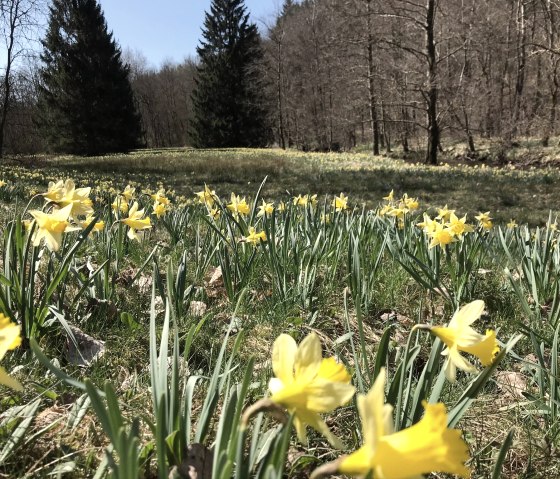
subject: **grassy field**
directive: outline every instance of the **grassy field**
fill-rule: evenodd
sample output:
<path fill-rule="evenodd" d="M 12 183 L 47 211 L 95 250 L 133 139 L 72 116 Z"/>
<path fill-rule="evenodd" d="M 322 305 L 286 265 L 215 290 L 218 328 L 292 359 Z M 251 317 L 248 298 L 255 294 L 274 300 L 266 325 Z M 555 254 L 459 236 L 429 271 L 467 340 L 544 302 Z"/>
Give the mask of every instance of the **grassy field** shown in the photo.
<path fill-rule="evenodd" d="M 557 213 L 560 209 L 560 201 L 556 188 L 560 175 L 560 169 L 547 166 L 537 168 L 532 166 L 522 168 L 514 164 L 526 165 L 520 159 L 507 167 L 491 168 L 480 162 L 446 165 L 435 167 L 361 153 L 307 153 L 277 150 L 142 150 L 133 154 L 86 158 L 68 157 L 53 157 L 21 161 L 22 168 L 0 167 L 0 174 L 9 180 L 21 174 L 32 188 L 44 188 L 49 179 L 69 176 L 93 185 L 114 180 L 120 188 L 130 183 L 143 187 L 147 185 L 155 187 L 158 182 L 188 199 L 207 182 L 223 197 L 233 191 L 242 195 L 254 195 L 259 184 L 267 176 L 264 196 L 273 199 L 280 199 L 306 192 L 311 192 L 323 196 L 343 192 L 351 198 L 351 204 L 373 207 L 393 188 L 397 194 L 407 193 L 419 199 L 425 208 L 448 205 L 462 212 L 471 214 L 489 210 L 498 221 L 507 222 L 512 218 L 534 225 L 543 225 L 548 219 L 549 212 Z M 541 148 L 539 157 L 545 156 Z"/>
<path fill-rule="evenodd" d="M 305 478 L 324 470 L 334 477 L 349 477 L 343 457 L 365 446 L 374 458 L 361 468 L 378 467 L 377 475 L 397 479 L 391 464 L 403 465 L 412 477 L 433 472 L 435 478 L 469 470 L 473 477 L 546 478 L 559 476 L 560 423 L 558 357 L 560 322 L 560 255 L 556 217 L 560 204 L 556 187 L 560 173 L 546 164 L 490 168 L 481 163 L 428 167 L 408 161 L 354 153 L 326 154 L 271 150 L 179 150 L 144 151 L 100 158 L 53 157 L 15 158 L 0 167 L 0 229 L 3 243 L 0 264 L 0 360 L 17 384 L 0 372 L 0 388 L 0 477 L 47 477 L 188 478 L 189 467 L 206 478 Z M 354 392 L 378 399 L 369 410 Z M 422 400 L 446 405 L 445 419 L 439 405 L 424 411 Z M 462 431 L 460 436 L 445 431 L 446 426 Z M 488 210 L 494 221 L 478 216 Z M 379 437 L 373 444 L 371 423 Z M 98 223 L 84 217 L 93 212 Z M 77 184 L 58 182 L 71 177 Z"/>

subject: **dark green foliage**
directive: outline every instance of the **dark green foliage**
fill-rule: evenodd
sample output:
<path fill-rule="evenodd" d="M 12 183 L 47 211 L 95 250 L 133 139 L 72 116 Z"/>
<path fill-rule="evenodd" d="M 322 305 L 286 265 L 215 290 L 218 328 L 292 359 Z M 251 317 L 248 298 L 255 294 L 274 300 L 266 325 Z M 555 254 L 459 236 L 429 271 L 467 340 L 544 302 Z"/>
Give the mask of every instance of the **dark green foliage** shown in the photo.
<path fill-rule="evenodd" d="M 256 25 L 250 22 L 243 0 L 213 0 L 210 11 L 206 13 L 203 32 L 203 39 L 197 50 L 200 60 L 195 89 L 193 95 L 194 118 L 192 122 L 191 138 L 195 147 L 248 147 L 265 146 L 268 142 L 270 131 L 267 119 L 266 103 L 259 65 L 262 59 L 262 53 L 259 34 Z"/>
<path fill-rule="evenodd" d="M 40 115 L 38 123 L 52 151 L 85 155 L 94 155 L 112 152 L 125 152 L 140 146 L 141 131 L 140 118 L 136 110 L 129 80 L 129 67 L 121 60 L 121 52 L 108 29 L 102 10 L 96 0 L 54 0 L 50 10 L 49 24 L 43 43 L 41 78 L 39 97 Z"/>

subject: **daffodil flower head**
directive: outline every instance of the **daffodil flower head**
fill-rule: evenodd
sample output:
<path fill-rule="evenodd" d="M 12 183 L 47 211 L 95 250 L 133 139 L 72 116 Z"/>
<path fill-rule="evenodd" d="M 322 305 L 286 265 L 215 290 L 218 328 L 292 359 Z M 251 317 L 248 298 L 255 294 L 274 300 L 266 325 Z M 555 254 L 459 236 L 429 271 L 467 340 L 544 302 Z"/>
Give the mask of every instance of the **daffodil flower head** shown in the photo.
<path fill-rule="evenodd" d="M 241 199 L 238 195 L 237 197 L 232 191 L 231 196 L 231 203 L 227 205 L 228 210 L 229 210 L 235 215 L 240 214 L 244 216 L 248 215 L 250 211 L 249 205 L 247 203 L 245 198 Z"/>
<path fill-rule="evenodd" d="M 261 204 L 258 208 L 257 218 L 258 217 L 267 216 L 271 216 L 274 210 L 274 204 L 272 203 L 268 203 L 263 199 Z"/>
<path fill-rule="evenodd" d="M 51 202 L 57 203 L 61 200 L 64 195 L 64 180 L 60 180 L 56 182 L 49 182 L 47 192 L 42 194 L 46 199 Z"/>
<path fill-rule="evenodd" d="M 138 230 L 142 230 L 151 228 L 151 222 L 149 217 L 143 218 L 144 214 L 144 210 L 139 210 L 138 202 L 134 202 L 133 206 L 129 209 L 129 216 L 121 221 L 129 227 L 129 232 L 128 230 L 127 236 L 131 239 L 139 240 L 140 239 L 137 233 Z"/>
<path fill-rule="evenodd" d="M 299 440 L 307 445 L 306 429 L 308 425 L 325 436 L 334 447 L 342 448 L 342 443 L 329 429 L 319 414 L 331 412 L 338 407 L 348 403 L 354 394 L 355 388 L 350 383 L 351 378 L 343 365 L 338 363 L 334 357 L 322 359 L 321 346 L 319 339 L 315 333 L 310 333 L 298 346 L 291 336 L 284 334 L 280 335 L 274 342 L 272 354 L 272 364 L 275 377 L 270 380 L 269 387 L 272 401 L 286 408 L 294 417 L 294 422 Z"/>
<path fill-rule="evenodd" d="M 47 248 L 54 252 L 59 250 L 62 240 L 62 234 L 65 232 L 74 231 L 79 228 L 70 225 L 68 220 L 73 206 L 71 204 L 61 209 L 56 209 L 51 213 L 47 213 L 37 210 L 30 211 L 37 225 L 37 229 L 34 234 L 33 241 L 33 246 L 38 246 L 44 238 Z"/>
<path fill-rule="evenodd" d="M 514 229 L 518 227 L 518 225 L 515 219 L 511 219 L 509 223 L 506 225 L 508 229 Z"/>
<path fill-rule="evenodd" d="M 485 335 L 479 334 L 471 326 L 481 315 L 484 309 L 484 301 L 476 300 L 464 306 L 455 313 L 447 327 L 431 327 L 430 331 L 442 340 L 446 347 L 442 352 L 442 356 L 446 356 L 445 373 L 448 380 L 452 382 L 456 381 L 456 369 L 458 368 L 470 373 L 476 372 L 476 367 L 459 353 L 465 352 L 478 358 L 483 366 L 491 365 L 499 351 L 495 331 L 487 330 Z"/>
<path fill-rule="evenodd" d="M 62 197 L 56 203 L 62 207 L 72 206 L 70 217 L 87 216 L 93 214 L 93 203 L 89 196 L 91 191 L 91 187 L 83 188 L 76 188 L 73 180 L 68 179 L 65 183 Z"/>
<path fill-rule="evenodd" d="M 362 447 L 350 455 L 342 458 L 339 463 L 338 472 L 352 476 L 367 476 L 371 471 L 376 479 L 415 479 L 431 472 L 440 472 L 469 477 L 471 473 L 464 464 L 469 459 L 468 448 L 461 436 L 461 431 L 447 428 L 447 415 L 444 403 L 432 404 L 423 403 L 426 412 L 423 418 L 415 425 L 397 432 L 393 431 L 392 406 L 384 403 L 385 379 L 385 371 L 382 367 L 368 395 L 358 395 L 358 408 L 362 424 L 364 441 Z"/>
<path fill-rule="evenodd" d="M 382 199 L 388 202 L 392 202 L 394 199 L 394 190 L 392 189 L 390 193 L 386 196 Z"/>
<path fill-rule="evenodd" d="M 20 330 L 20 326 L 13 323 L 4 314 L 0 313 L 0 360 L 2 360 L 8 350 L 13 350 L 21 344 Z M 20 391 L 23 389 L 20 383 L 6 372 L 4 368 L 0 367 L 0 383 L 13 389 Z"/>
<path fill-rule="evenodd" d="M 429 233 L 431 240 L 429 248 L 432 248 L 439 245 L 442 248 L 449 244 L 455 240 L 453 231 L 445 225 L 441 223 L 435 222 L 435 229 Z"/>
<path fill-rule="evenodd" d="M 332 205 L 335 209 L 335 211 L 339 212 L 345 210 L 349 207 L 347 206 L 348 198 L 342 193 L 341 192 L 339 196 L 334 198 L 332 204 Z"/>
<path fill-rule="evenodd" d="M 267 239 L 265 231 L 260 231 L 262 232 L 257 233 L 255 228 L 253 227 L 249 227 L 249 234 L 245 239 L 245 241 L 254 245 L 255 246 L 262 242 L 265 242 Z"/>
<path fill-rule="evenodd" d="M 446 204 L 443 208 L 438 208 L 438 214 L 435 219 L 439 219 L 445 221 L 449 221 L 451 216 L 451 215 L 455 213 L 455 210 L 450 210 Z"/>
<path fill-rule="evenodd" d="M 196 193 L 196 195 L 199 201 L 199 203 L 207 205 L 208 207 L 212 207 L 214 204 L 216 196 L 216 194 L 214 190 L 212 190 L 205 184 L 204 190 L 201 191 Z"/>
<path fill-rule="evenodd" d="M 149 195 L 154 202 L 154 204 L 159 203 L 165 206 L 167 206 L 170 204 L 170 200 L 165 196 L 165 191 L 164 189 L 160 189 L 154 194 Z"/>
<path fill-rule="evenodd" d="M 156 201 L 153 206 L 153 211 L 157 218 L 159 219 L 167 214 L 168 208 L 167 204 L 158 202 Z"/>
<path fill-rule="evenodd" d="M 473 232 L 474 228 L 470 225 L 466 223 L 467 215 L 465 215 L 459 219 L 452 210 L 449 214 L 448 225 L 447 225 L 452 234 L 458 238 L 462 238 L 463 234 Z"/>
<path fill-rule="evenodd" d="M 93 231 L 95 232 L 99 232 L 103 230 L 105 226 L 105 222 L 102 220 L 98 220 L 93 227 Z M 94 218 L 94 216 L 93 215 L 89 215 L 85 220 L 81 222 L 81 227 L 85 229 L 86 228 L 90 225 Z"/>
<path fill-rule="evenodd" d="M 135 193 L 136 188 L 129 185 L 128 184 L 122 192 L 121 191 L 121 196 L 125 199 L 127 203 L 131 201 L 132 201 L 133 198 Z"/>
<path fill-rule="evenodd" d="M 478 213 L 480 214 L 474 217 L 479 221 L 479 225 L 484 229 L 486 230 L 490 230 L 493 226 L 492 219 L 490 216 L 490 212 L 489 211 L 484 213 Z"/>

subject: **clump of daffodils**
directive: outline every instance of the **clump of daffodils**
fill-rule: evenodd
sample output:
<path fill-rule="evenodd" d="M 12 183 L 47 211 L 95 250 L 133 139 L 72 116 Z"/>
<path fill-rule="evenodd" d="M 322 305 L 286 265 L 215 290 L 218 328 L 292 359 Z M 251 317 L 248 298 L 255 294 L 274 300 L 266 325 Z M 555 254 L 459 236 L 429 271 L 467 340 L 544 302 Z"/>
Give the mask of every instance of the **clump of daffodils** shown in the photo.
<path fill-rule="evenodd" d="M 293 203 L 295 206 L 306 207 L 308 204 L 314 207 L 317 205 L 317 194 L 312 194 L 314 195 L 305 194 L 307 195 L 299 195 L 293 198 Z"/>
<path fill-rule="evenodd" d="M 162 217 L 167 213 L 170 208 L 170 200 L 166 196 L 165 191 L 163 188 L 159 190 L 158 189 L 157 193 L 150 195 L 152 200 L 154 201 L 153 208 L 153 212 L 158 219 Z"/>
<path fill-rule="evenodd" d="M 455 210 L 449 210 L 446 204 L 445 207 L 438 209 L 438 215 L 433 219 L 428 215 L 424 213 L 423 221 L 418 223 L 417 226 L 422 229 L 431 240 L 429 247 L 432 248 L 436 246 L 444 247 L 453 242 L 462 239 L 464 235 L 474 231 L 473 226 L 467 223 L 467 214 L 460 218 L 455 214 Z"/>
<path fill-rule="evenodd" d="M 400 229 L 404 227 L 404 219 L 406 215 L 413 211 L 416 211 L 419 207 L 419 203 L 418 199 L 409 197 L 406 193 L 399 199 L 395 199 L 394 190 L 392 190 L 387 196 L 383 198 L 384 202 L 383 206 L 378 211 L 378 216 L 387 216 L 397 218 L 397 225 Z"/>

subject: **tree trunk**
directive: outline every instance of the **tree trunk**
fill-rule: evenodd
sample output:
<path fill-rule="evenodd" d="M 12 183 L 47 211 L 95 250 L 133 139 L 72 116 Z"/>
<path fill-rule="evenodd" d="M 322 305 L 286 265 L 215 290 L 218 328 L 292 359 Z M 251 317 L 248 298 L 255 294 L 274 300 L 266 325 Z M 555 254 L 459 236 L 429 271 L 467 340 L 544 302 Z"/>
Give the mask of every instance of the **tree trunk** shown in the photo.
<path fill-rule="evenodd" d="M 438 164 L 438 146 L 440 142 L 440 130 L 438 120 L 438 113 L 437 109 L 438 97 L 437 70 L 436 50 L 434 34 L 434 30 L 436 13 L 436 6 L 437 0 L 427 0 L 426 9 L 426 22 L 425 26 L 426 32 L 426 54 L 428 62 L 427 79 L 427 83 L 428 89 L 426 94 L 427 106 L 428 134 L 428 141 L 426 155 L 426 163 L 434 165 Z"/>
<path fill-rule="evenodd" d="M 374 78 L 373 47 L 373 37 L 371 23 L 371 0 L 366 0 L 366 7 L 367 49 L 367 58 L 369 105 L 372 136 L 372 153 L 375 155 L 379 155 L 379 127 L 376 108 L 376 102 Z"/>

